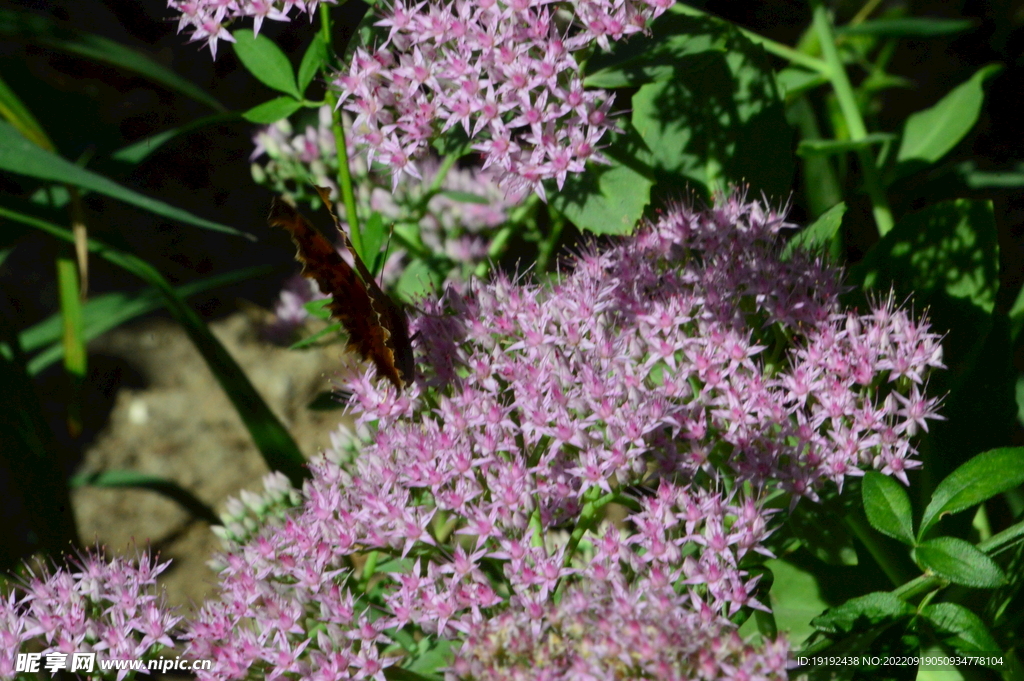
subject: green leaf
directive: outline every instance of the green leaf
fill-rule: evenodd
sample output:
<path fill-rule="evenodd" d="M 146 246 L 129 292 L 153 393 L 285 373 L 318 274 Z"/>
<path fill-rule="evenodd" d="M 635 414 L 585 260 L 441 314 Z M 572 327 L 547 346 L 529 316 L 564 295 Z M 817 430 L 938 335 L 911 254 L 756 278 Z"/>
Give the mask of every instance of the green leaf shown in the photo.
<path fill-rule="evenodd" d="M 815 222 L 793 236 L 787 243 L 782 253 L 783 259 L 790 259 L 797 249 L 812 252 L 827 250 L 841 226 L 843 217 L 846 211 L 846 202 L 840 202 L 821 215 Z"/>
<path fill-rule="evenodd" d="M 235 40 L 231 45 L 240 61 L 255 78 L 269 87 L 292 96 L 295 99 L 302 99 L 302 93 L 296 83 L 295 75 L 289 59 L 273 41 L 265 35 L 255 35 L 251 29 L 240 29 L 231 33 Z"/>
<path fill-rule="evenodd" d="M 1001 569 L 994 561 L 973 545 L 965 540 L 953 537 L 939 537 L 919 543 L 913 550 L 914 560 L 920 567 L 954 583 L 975 588 L 996 588 L 1006 583 L 1006 579 Z"/>
<path fill-rule="evenodd" d="M 452 642 L 444 639 L 437 641 L 432 641 L 426 638 L 421 641 L 422 651 L 418 652 L 407 667 L 408 670 L 440 680 L 445 676 L 439 671 L 451 665 L 454 657 L 454 648 Z"/>
<path fill-rule="evenodd" d="M 776 80 L 780 91 L 787 101 L 790 102 L 801 95 L 828 82 L 828 77 L 818 72 L 796 67 L 787 67 L 776 73 Z"/>
<path fill-rule="evenodd" d="M 190 81 L 155 61 L 145 54 L 103 37 L 83 32 L 35 13 L 0 10 L 0 35 L 25 41 L 112 65 L 140 75 L 168 89 L 182 94 L 221 112 L 226 110 L 217 100 Z"/>
<path fill-rule="evenodd" d="M 626 135 L 614 134 L 611 143 L 601 152 L 611 160 L 611 165 L 589 163 L 583 173 L 567 176 L 563 189 L 558 192 L 549 181 L 550 206 L 570 220 L 580 229 L 600 234 L 630 234 L 641 217 L 650 197 L 650 190 L 653 184 L 649 168 L 644 165 L 647 150 L 644 143 L 629 125 Z"/>
<path fill-rule="evenodd" d="M 48 150 L 53 150 L 54 148 L 45 131 L 30 111 L 10 88 L 4 80 L 0 77 L 0 115 L 16 128 L 18 132 L 38 146 Z"/>
<path fill-rule="evenodd" d="M 894 171 L 894 178 L 901 178 L 936 162 L 954 147 L 971 129 L 977 121 L 984 99 L 984 84 L 1003 69 L 1001 65 L 992 64 L 984 67 L 975 73 L 969 80 L 955 88 L 931 108 L 913 114 L 905 121 L 902 141 L 897 156 L 897 165 Z"/>
<path fill-rule="evenodd" d="M 307 49 L 301 61 L 298 73 L 298 90 L 300 95 L 304 93 L 320 69 L 327 63 L 328 57 L 328 47 L 322 36 L 318 33 L 314 37 L 311 43 Z"/>
<path fill-rule="evenodd" d="M 993 311 L 999 282 L 999 253 L 992 203 L 961 199 L 935 204 L 921 211 L 907 215 L 866 254 L 864 260 L 851 270 L 851 279 L 866 289 L 887 289 L 893 281 L 899 296 L 915 294 L 918 303 L 922 303 L 922 293 L 942 289 L 952 297 L 969 301 L 986 312 Z"/>
<path fill-rule="evenodd" d="M 383 267 L 383 260 L 384 256 L 383 249 L 387 235 L 382 214 L 374 210 L 365 222 L 361 231 L 363 252 L 359 255 L 365 264 L 367 264 L 372 274 L 377 275 Z"/>
<path fill-rule="evenodd" d="M 219 525 L 221 521 L 212 508 L 204 503 L 194 495 L 174 481 L 161 477 L 128 470 L 110 470 L 88 474 L 79 474 L 70 479 L 69 484 L 73 487 L 129 488 L 146 489 L 157 493 L 177 503 L 193 516 L 214 525 Z"/>
<path fill-rule="evenodd" d="M 92 298 L 82 306 L 84 340 L 88 342 L 109 330 L 145 313 L 163 307 L 164 299 L 158 291 L 151 287 L 136 293 L 113 292 Z M 30 375 L 36 375 L 62 357 L 64 352 L 61 340 L 61 319 L 58 313 L 22 332 L 20 338 L 22 347 L 29 352 L 48 346 L 29 360 L 26 365 Z M 187 284 L 176 288 L 175 293 L 183 299 L 202 291 L 261 276 L 275 269 L 269 265 L 238 270 Z"/>
<path fill-rule="evenodd" d="M 155 288 L 164 298 L 168 311 L 182 326 L 235 407 L 270 469 L 280 471 L 288 477 L 293 485 L 300 486 L 309 474 L 304 458 L 292 438 L 252 385 L 247 376 L 194 310 L 182 299 L 159 272 L 150 264 L 135 256 L 90 239 L 88 243 L 89 251 L 139 277 Z M 68 230 L 43 220 L 0 207 L 0 215 L 29 226 L 69 243 L 74 243 L 74 235 Z"/>
<path fill-rule="evenodd" d="M 958 468 L 937 486 L 923 515 L 920 532 L 921 537 L 944 515 L 957 513 L 975 506 L 996 495 L 1024 484 L 1024 447 L 1010 447 L 992 450 L 979 454 Z"/>
<path fill-rule="evenodd" d="M 867 35 L 879 37 L 906 37 L 927 38 L 954 35 L 971 29 L 978 25 L 976 21 L 969 19 L 942 19 L 922 17 L 903 17 L 899 18 L 885 18 L 866 21 L 853 25 L 849 25 L 837 28 L 836 35 Z"/>
<path fill-rule="evenodd" d="M 859 140 L 803 140 L 798 144 L 797 155 L 804 157 L 815 155 L 835 155 L 869 148 L 874 145 L 887 143 L 897 138 L 894 134 L 887 133 L 870 134 Z"/>
<path fill-rule="evenodd" d="M 890 592 L 875 592 L 851 599 L 841 605 L 831 609 L 812 620 L 812 624 L 819 630 L 829 633 L 847 633 L 855 631 L 863 631 L 875 626 L 913 615 L 914 611 L 913 607 Z"/>
<path fill-rule="evenodd" d="M 65 368 L 69 373 L 83 380 L 86 374 L 86 355 L 82 303 L 80 294 L 78 270 L 74 259 L 70 257 L 57 257 L 57 275 L 62 326 L 62 344 Z"/>
<path fill-rule="evenodd" d="M 954 603 L 938 603 L 927 605 L 921 609 L 921 614 L 935 629 L 942 638 L 942 643 L 960 655 L 997 654 L 1001 649 L 982 619 L 964 606 Z"/>
<path fill-rule="evenodd" d="M 308 337 L 301 339 L 289 346 L 289 350 L 297 350 L 306 348 L 315 344 L 321 339 L 331 334 L 337 333 L 341 331 L 342 327 L 340 323 L 330 325 Z"/>
<path fill-rule="evenodd" d="M 763 192 L 771 199 L 780 200 L 789 195 L 794 169 L 791 147 L 792 134 L 772 68 L 764 49 L 743 36 L 734 26 L 717 18 L 677 17 L 688 25 L 690 35 L 712 37 L 728 48 L 728 52 L 706 51 L 677 65 L 669 80 L 643 85 L 632 97 L 632 123 L 650 151 L 651 163 L 661 193 L 674 192 L 688 185 L 705 189 L 705 200 L 716 191 L 727 192 L 733 187 L 748 185 L 754 196 Z"/>
<path fill-rule="evenodd" d="M 786 633 L 795 649 L 814 632 L 814 628 L 809 624 L 812 619 L 823 612 L 828 606 L 822 595 L 817 581 L 812 573 L 783 560 L 770 559 L 765 562 L 765 567 L 769 569 L 774 577 L 772 587 L 769 593 L 769 604 L 775 617 L 778 630 Z"/>
<path fill-rule="evenodd" d="M 254 240 L 252 236 L 227 226 L 200 218 L 186 211 L 137 193 L 98 174 L 80 167 L 55 154 L 42 149 L 23 137 L 9 124 L 0 121 L 0 170 L 28 176 L 47 181 L 69 184 L 100 193 L 169 219 L 176 220 L 211 230 L 245 237 Z"/>
<path fill-rule="evenodd" d="M 868 471 L 864 477 L 862 487 L 862 496 L 865 512 L 870 523 L 876 530 L 907 545 L 913 545 L 914 541 L 911 505 L 909 496 L 904 488 L 895 480 L 876 471 Z"/>
<path fill-rule="evenodd" d="M 321 298 L 304 303 L 303 307 L 310 315 L 323 320 L 326 320 L 330 318 L 331 313 L 328 307 L 332 300 L 331 298 Z"/>
<path fill-rule="evenodd" d="M 204 127 L 238 119 L 239 114 L 233 113 L 226 113 L 222 114 L 216 114 L 201 118 L 185 125 L 163 131 L 138 141 L 120 149 L 111 154 L 111 159 L 131 164 L 137 164 L 174 138 Z"/>
<path fill-rule="evenodd" d="M 288 117 L 303 106 L 301 102 L 291 97 L 278 97 L 256 106 L 242 113 L 242 117 L 250 122 L 258 124 L 271 124 Z"/>

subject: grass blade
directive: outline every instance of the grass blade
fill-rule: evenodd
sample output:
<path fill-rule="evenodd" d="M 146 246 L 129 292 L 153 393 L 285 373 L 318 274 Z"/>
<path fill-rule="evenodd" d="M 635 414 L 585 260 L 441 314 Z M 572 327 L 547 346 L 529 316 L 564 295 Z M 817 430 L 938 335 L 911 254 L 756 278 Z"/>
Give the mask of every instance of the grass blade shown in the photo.
<path fill-rule="evenodd" d="M 135 192 L 101 175 L 80 167 L 56 154 L 37 146 L 17 132 L 16 128 L 8 123 L 0 121 L 0 170 L 33 177 L 38 179 L 72 185 L 97 192 L 170 219 L 183 222 L 214 231 L 223 232 L 256 240 L 253 236 L 222 224 L 203 219 L 186 211 Z"/>
<path fill-rule="evenodd" d="M 298 487 L 308 475 L 304 458 L 292 438 L 255 389 L 243 371 L 194 310 L 188 306 L 158 271 L 150 264 L 135 256 L 90 239 L 89 251 L 139 277 L 155 288 L 164 298 L 169 311 L 184 329 L 235 407 L 268 466 L 286 475 Z M 64 241 L 73 242 L 73 235 L 69 230 L 35 217 L 0 207 L 0 215 L 35 228 Z"/>
<path fill-rule="evenodd" d="M 0 34 L 12 38 L 17 38 L 89 59 L 106 63 L 138 74 L 173 91 L 178 92 L 221 112 L 227 110 L 215 98 L 185 78 L 155 61 L 145 54 L 104 37 L 79 31 L 40 15 L 9 10 L 0 10 Z"/>
<path fill-rule="evenodd" d="M 106 332 L 132 319 L 164 306 L 166 300 L 155 288 L 147 288 L 135 293 L 114 292 L 95 297 L 83 305 L 83 335 L 86 343 Z M 26 362 L 29 375 L 36 375 L 63 357 L 63 347 L 61 341 L 61 318 L 56 314 L 21 332 L 21 345 L 26 353 L 46 347 Z M 237 270 L 175 288 L 176 294 L 183 299 L 203 291 L 261 276 L 275 270 L 273 266 L 266 265 Z"/>

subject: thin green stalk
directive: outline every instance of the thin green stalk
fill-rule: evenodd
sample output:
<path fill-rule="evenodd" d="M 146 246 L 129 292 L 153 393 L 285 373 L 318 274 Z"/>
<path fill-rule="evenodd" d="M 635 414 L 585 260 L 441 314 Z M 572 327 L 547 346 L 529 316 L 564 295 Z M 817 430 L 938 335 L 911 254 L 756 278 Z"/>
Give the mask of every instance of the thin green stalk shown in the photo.
<path fill-rule="evenodd" d="M 339 169 L 338 176 L 338 185 L 340 189 L 350 233 L 349 237 L 356 252 L 363 253 L 361 229 L 358 216 L 343 124 L 338 106 L 338 97 L 329 86 L 325 94 L 325 103 L 331 107 L 332 119 L 331 129 L 334 136 Z M 331 24 L 328 5 L 320 4 L 321 33 L 329 51 L 333 51 L 331 37 Z"/>
<path fill-rule="evenodd" d="M 813 17 L 812 22 L 818 36 L 824 58 L 829 67 L 827 74 L 835 91 L 838 102 L 852 140 L 859 141 L 867 137 L 867 130 L 857 104 L 855 95 L 836 47 L 834 34 L 827 9 L 822 0 L 811 0 Z M 894 227 L 894 218 L 882 185 L 875 160 L 870 149 L 860 149 L 858 154 L 866 191 L 872 204 L 873 213 L 879 234 L 883 236 Z"/>

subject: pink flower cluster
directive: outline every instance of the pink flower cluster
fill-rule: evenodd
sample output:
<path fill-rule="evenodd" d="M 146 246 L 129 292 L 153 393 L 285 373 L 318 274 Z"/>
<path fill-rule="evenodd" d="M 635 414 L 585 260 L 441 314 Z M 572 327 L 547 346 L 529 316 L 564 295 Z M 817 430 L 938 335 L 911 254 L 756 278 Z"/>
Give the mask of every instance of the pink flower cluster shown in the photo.
<path fill-rule="evenodd" d="M 101 556 L 83 555 L 73 569 L 44 570 L 31 576 L 23 583 L 16 583 L 5 598 L 0 598 L 0 679 L 16 678 L 15 663 L 18 652 L 66 655 L 69 661 L 71 653 L 97 653 L 101 660 L 145 660 L 176 646 L 175 627 L 181 619 L 164 605 L 162 597 L 157 595 L 156 578 L 169 565 L 157 563 L 145 555 L 134 561 L 118 558 L 106 562 Z M 117 671 L 116 678 L 121 681 L 131 670 Z M 94 671 L 96 678 L 101 675 L 98 666 Z"/>
<path fill-rule="evenodd" d="M 178 28 L 178 33 L 191 26 L 190 42 L 205 40 L 214 58 L 216 57 L 218 40 L 235 41 L 225 27 L 235 19 L 253 18 L 254 32 L 258 33 L 264 20 L 289 21 L 289 13 L 296 8 L 301 12 L 314 13 L 321 0 L 168 0 L 168 7 L 180 14 Z M 335 0 L 322 0 L 328 2 L 335 2 Z"/>
<path fill-rule="evenodd" d="M 540 618 L 521 610 L 503 612 L 468 634 L 449 677 L 472 681 L 560 681 L 570 679 L 656 679 L 667 681 L 690 679 L 785 679 L 788 650 L 783 640 L 769 642 L 763 650 L 745 643 L 730 625 L 706 611 L 698 613 L 680 607 L 678 597 L 670 588 L 650 589 L 595 584 L 571 589 L 557 605 L 546 605 Z"/>
<path fill-rule="evenodd" d="M 355 52 L 348 72 L 337 79 L 346 109 L 356 114 L 353 127 L 356 141 L 369 148 L 369 159 L 378 158 L 393 171 L 395 184 L 402 173 L 418 174 L 413 159 L 424 154 L 432 137 L 454 126 L 461 126 L 484 157 L 484 167 L 496 166 L 505 189 L 534 191 L 544 198 L 543 180 L 555 179 L 560 190 L 568 173 L 580 173 L 588 159 L 601 160 L 597 144 L 612 126 L 607 117 L 614 97 L 603 90 L 584 90 L 579 65 L 573 53 L 596 42 L 606 49 L 610 41 L 644 30 L 647 21 L 665 11 L 675 0 L 578 0 L 562 3 L 545 0 L 512 0 L 501 5 L 494 0 L 457 0 L 439 3 L 395 1 L 379 25 L 390 31 L 384 44 L 372 52 L 359 47 Z"/>
<path fill-rule="evenodd" d="M 750 571 L 772 530 L 764 493 L 782 486 L 798 498 L 871 467 L 899 476 L 914 463 L 910 437 L 935 416 L 935 401 L 921 396 L 927 373 L 942 364 L 938 338 L 887 299 L 866 316 L 841 310 L 837 269 L 803 254 L 780 259 L 781 216 L 735 199 L 704 213 L 678 208 L 606 252 L 586 251 L 559 282 L 543 286 L 501 279 L 461 294 L 451 290 L 415 321 L 421 376 L 403 395 L 372 379 L 372 370 L 350 377 L 358 437 L 338 438 L 335 450 L 314 463 L 300 512 L 225 554 L 220 597 L 206 604 L 191 628 L 189 654 L 216 660 L 211 679 L 295 674 L 307 679 L 384 678 L 384 668 L 411 661 L 445 639 L 464 641 L 449 669 L 449 678 L 570 678 L 582 668 L 598 678 L 783 678 L 786 647 L 782 640 L 752 649 L 738 642 L 728 618 L 744 609 L 765 609 Z M 611 502 L 628 509 L 628 522 L 616 527 L 602 517 Z"/>

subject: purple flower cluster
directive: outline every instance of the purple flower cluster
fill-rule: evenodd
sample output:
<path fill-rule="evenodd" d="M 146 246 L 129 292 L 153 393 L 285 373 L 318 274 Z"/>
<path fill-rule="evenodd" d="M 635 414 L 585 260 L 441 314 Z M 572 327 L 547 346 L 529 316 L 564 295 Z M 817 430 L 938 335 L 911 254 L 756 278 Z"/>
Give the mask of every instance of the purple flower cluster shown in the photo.
<path fill-rule="evenodd" d="M 289 21 L 289 14 L 293 8 L 308 13 L 312 16 L 321 0 L 168 0 L 168 7 L 180 14 L 178 28 L 178 33 L 191 26 L 190 42 L 205 40 L 214 58 L 216 57 L 218 40 L 235 41 L 225 27 L 235 19 L 253 18 L 254 30 L 258 34 L 264 20 Z M 322 0 L 328 2 L 335 2 L 335 0 Z"/>
<path fill-rule="evenodd" d="M 117 558 L 107 562 L 99 555 L 83 555 L 72 569 L 40 570 L 39 574 L 31 574 L 24 583 L 15 583 L 5 598 L 0 598 L 0 679 L 14 679 L 16 654 L 26 652 L 55 653 L 69 656 L 75 652 L 96 653 L 103 660 L 144 660 L 175 646 L 175 627 L 181 619 L 164 605 L 162 597 L 157 595 L 156 578 L 169 564 L 159 564 L 143 553 L 136 561 Z M 116 673 L 119 681 L 130 672 L 125 669 Z"/>
<path fill-rule="evenodd" d="M 418 176 L 412 160 L 424 154 L 432 137 L 454 126 L 461 126 L 484 157 L 484 167 L 496 166 L 503 186 L 509 191 L 532 191 L 544 198 L 543 180 L 554 179 L 560 189 L 568 173 L 582 172 L 586 160 L 601 160 L 597 145 L 612 125 L 608 118 L 614 96 L 602 90 L 585 90 L 575 52 L 596 43 L 606 48 L 610 41 L 644 30 L 647 21 L 665 11 L 675 0 L 577 0 L 561 3 L 545 0 L 512 0 L 501 5 L 494 0 L 457 0 L 439 3 L 395 1 L 379 25 L 389 29 L 385 43 L 372 52 L 359 47 L 354 53 L 348 73 L 336 79 L 346 108 L 357 115 L 353 125 L 355 140 L 393 169 L 395 184 L 403 173 Z"/>
<path fill-rule="evenodd" d="M 560 681 L 568 679 L 657 679 L 665 681 L 692 679 L 786 679 L 787 648 L 782 640 L 770 642 L 762 650 L 745 643 L 728 623 L 706 611 L 699 613 L 681 607 L 673 589 L 642 590 L 635 587 L 610 588 L 602 583 L 569 590 L 558 605 L 547 605 L 537 619 L 521 609 L 504 612 L 469 632 L 449 677 L 472 681 Z"/>
<path fill-rule="evenodd" d="M 544 287 L 501 278 L 461 294 L 451 289 L 415 321 L 421 376 L 402 394 L 373 380 L 371 370 L 350 377 L 358 436 L 339 437 L 334 451 L 314 463 L 299 512 L 224 555 L 220 597 L 207 603 L 191 627 L 189 654 L 216 660 L 211 679 L 292 674 L 311 679 L 384 678 L 384 669 L 420 654 L 430 640 L 463 640 L 448 672 L 450 678 L 774 678 L 784 678 L 786 646 L 782 639 L 753 649 L 740 643 L 728 618 L 744 608 L 765 609 L 748 568 L 772 531 L 765 495 L 782 486 L 796 499 L 872 467 L 900 477 L 914 464 L 911 436 L 935 417 L 935 401 L 921 396 L 927 373 L 942 364 L 938 338 L 887 299 L 866 316 L 841 310 L 837 269 L 805 254 L 780 259 L 781 217 L 756 205 L 733 200 L 699 214 L 679 207 L 607 251 L 584 251 L 571 273 Z M 628 523 L 614 525 L 603 517 L 609 503 L 628 509 Z"/>

